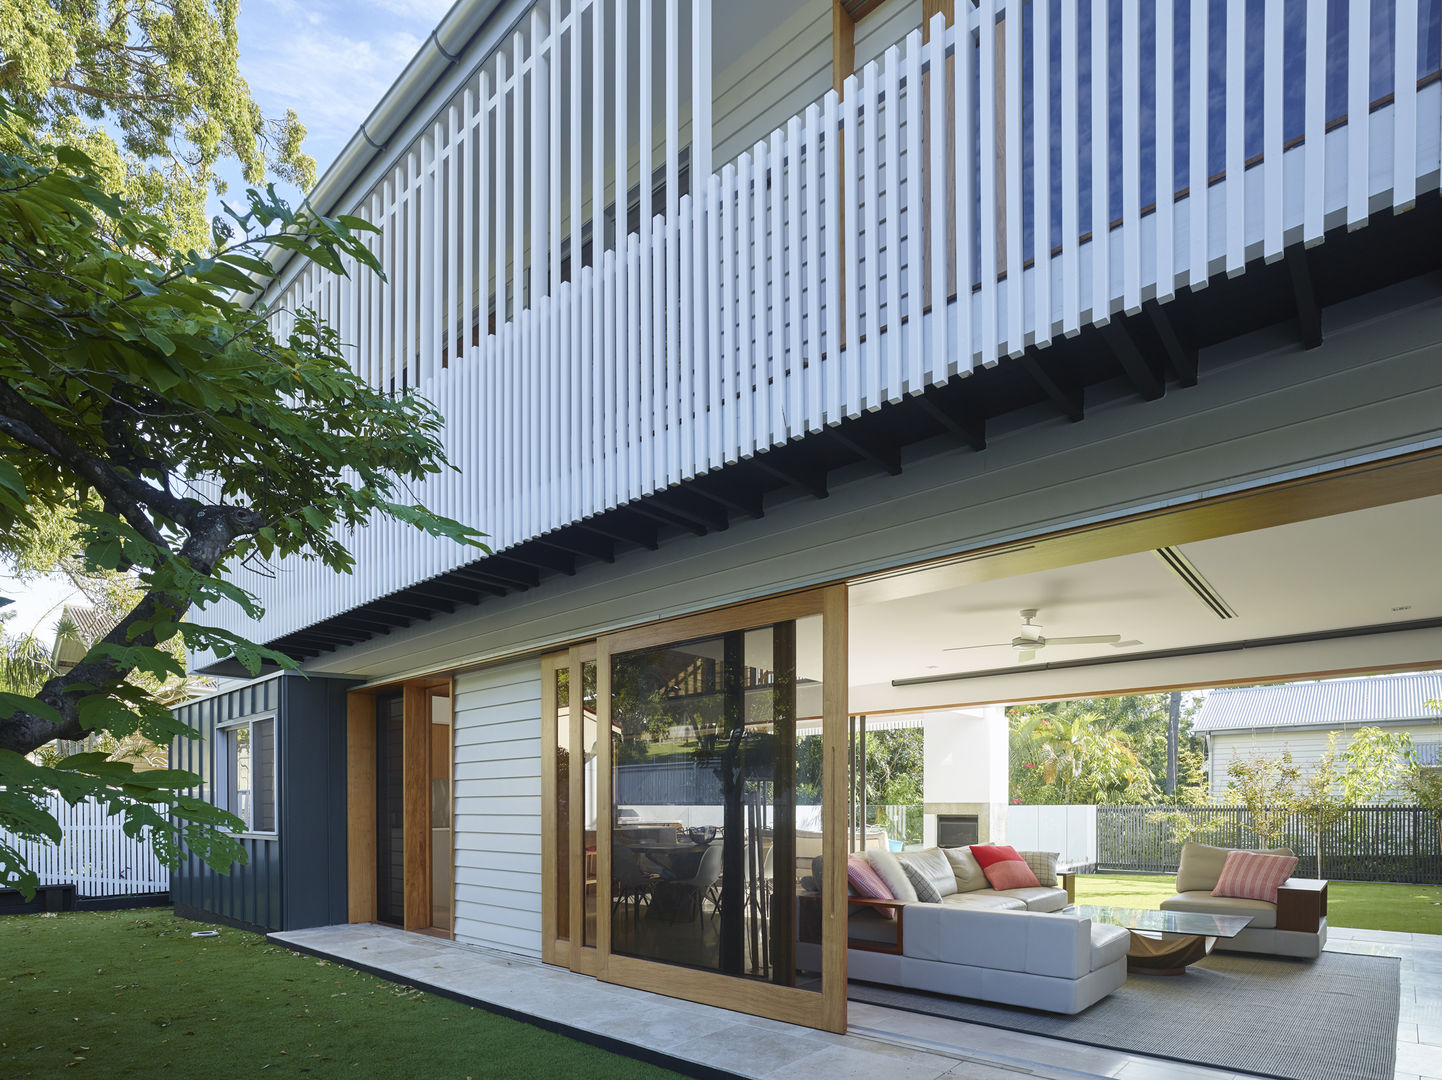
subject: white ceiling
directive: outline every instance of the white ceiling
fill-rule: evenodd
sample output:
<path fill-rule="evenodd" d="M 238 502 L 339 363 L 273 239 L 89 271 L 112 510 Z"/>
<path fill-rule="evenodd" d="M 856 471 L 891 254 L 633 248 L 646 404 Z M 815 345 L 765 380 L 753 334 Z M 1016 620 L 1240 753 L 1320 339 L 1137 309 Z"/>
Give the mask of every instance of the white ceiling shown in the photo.
<path fill-rule="evenodd" d="M 1185 545 L 1180 549 L 1238 615 L 1235 619 L 1219 619 L 1152 551 L 980 583 L 960 584 L 967 572 L 965 565 L 940 565 L 851 587 L 850 680 L 854 700 L 860 687 L 873 688 L 864 707 L 879 710 L 893 679 L 1007 668 L 1008 676 L 934 683 L 927 696 L 938 703 L 1026 698 L 1071 682 L 1081 691 L 1137 679 L 1136 686 L 1189 681 L 1184 671 L 1218 670 L 1196 661 L 1141 665 L 1132 677 L 1119 665 L 1106 665 L 1106 675 L 1036 671 L 1048 663 L 1117 656 L 1442 617 L 1442 576 L 1436 565 L 1442 526 L 1442 495 Z M 1046 636 L 1117 634 L 1141 644 L 1118 649 L 1110 645 L 1047 646 L 1030 664 L 1019 664 L 1009 642 L 1019 628 L 1021 608 L 1035 608 Z M 1286 671 L 1321 670 L 1335 665 L 1337 655 L 1355 655 L 1361 663 L 1376 664 L 1389 655 L 1381 637 L 1323 644 L 1290 649 Z M 946 647 L 1006 643 L 956 653 Z M 916 696 L 901 694 L 893 706 L 913 705 Z"/>

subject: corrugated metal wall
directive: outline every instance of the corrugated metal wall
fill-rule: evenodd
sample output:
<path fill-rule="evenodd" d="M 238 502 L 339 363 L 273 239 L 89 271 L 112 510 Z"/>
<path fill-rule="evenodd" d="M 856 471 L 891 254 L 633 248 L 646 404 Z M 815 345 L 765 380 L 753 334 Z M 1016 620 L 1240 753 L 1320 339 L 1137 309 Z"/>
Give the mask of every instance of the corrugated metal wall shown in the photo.
<path fill-rule="evenodd" d="M 172 765 L 201 775 L 200 797 L 214 801 L 216 729 L 220 724 L 252 717 L 276 715 L 279 828 L 273 837 L 247 836 L 241 839 L 248 861 L 233 865 L 228 874 L 219 873 L 191 854 L 171 876 L 171 896 L 179 911 L 265 929 L 293 929 L 346 921 L 345 691 L 355 680 L 281 674 L 257 680 L 242 687 L 179 707 L 175 714 L 200 733 L 199 739 L 177 739 L 171 749 Z"/>

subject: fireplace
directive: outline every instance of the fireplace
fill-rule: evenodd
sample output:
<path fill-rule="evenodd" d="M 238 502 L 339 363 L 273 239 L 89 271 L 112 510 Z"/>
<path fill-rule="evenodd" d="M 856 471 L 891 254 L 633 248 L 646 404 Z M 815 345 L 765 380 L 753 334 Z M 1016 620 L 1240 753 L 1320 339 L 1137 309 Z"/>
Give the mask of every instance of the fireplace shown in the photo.
<path fill-rule="evenodd" d="M 936 839 L 938 847 L 960 847 L 979 843 L 979 814 L 941 814 L 937 816 Z"/>

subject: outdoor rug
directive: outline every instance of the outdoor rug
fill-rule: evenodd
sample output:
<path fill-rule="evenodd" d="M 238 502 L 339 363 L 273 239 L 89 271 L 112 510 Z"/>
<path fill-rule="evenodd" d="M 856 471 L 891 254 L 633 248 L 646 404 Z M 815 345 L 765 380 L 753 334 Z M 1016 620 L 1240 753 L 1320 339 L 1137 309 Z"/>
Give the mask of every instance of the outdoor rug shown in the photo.
<path fill-rule="evenodd" d="M 1235 954 L 1214 954 L 1175 977 L 1133 975 L 1115 992 L 1074 1017 L 858 982 L 849 984 L 849 997 L 853 1000 L 1146 1055 L 1286 1080 L 1393 1080 L 1400 995 L 1400 961 L 1396 958 L 1325 952 L 1313 962 Z"/>

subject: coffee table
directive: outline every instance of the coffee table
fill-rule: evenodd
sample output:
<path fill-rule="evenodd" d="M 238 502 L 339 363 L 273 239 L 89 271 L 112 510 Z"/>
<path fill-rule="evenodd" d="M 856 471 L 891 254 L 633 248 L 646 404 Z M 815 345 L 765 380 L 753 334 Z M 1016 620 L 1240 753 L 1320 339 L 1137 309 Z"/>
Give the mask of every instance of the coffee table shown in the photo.
<path fill-rule="evenodd" d="M 1253 916 L 1214 915 L 1189 912 L 1133 909 L 1105 906 L 1080 905 L 1066 909 L 1067 913 L 1090 918 L 1093 922 L 1124 927 L 1130 931 L 1128 958 L 1128 973 L 1163 975 L 1181 975 L 1187 967 L 1209 955 L 1217 939 L 1234 937 L 1252 922 Z"/>

